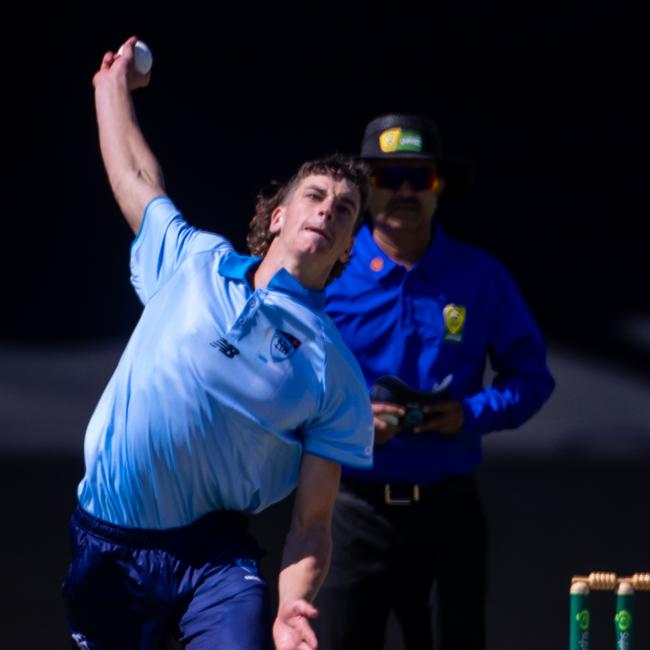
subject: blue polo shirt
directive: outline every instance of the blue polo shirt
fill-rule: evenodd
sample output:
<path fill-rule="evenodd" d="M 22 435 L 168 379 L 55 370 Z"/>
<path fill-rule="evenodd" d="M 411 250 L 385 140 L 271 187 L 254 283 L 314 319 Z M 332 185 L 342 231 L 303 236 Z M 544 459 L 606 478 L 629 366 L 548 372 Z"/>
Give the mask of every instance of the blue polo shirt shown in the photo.
<path fill-rule="evenodd" d="M 82 509 L 105 521 L 126 527 L 161 529 L 183 526 L 214 510 L 259 511 L 289 494 L 297 484 L 303 452 L 359 467 L 371 467 L 373 430 L 368 394 L 359 367 L 323 310 L 324 294 L 307 289 L 282 268 L 265 288 L 253 289 L 248 279 L 259 259 L 238 255 L 225 238 L 190 227 L 167 197 L 158 197 L 147 206 L 142 226 L 131 252 L 132 283 L 144 305 L 142 315 L 88 425 L 84 446 L 86 472 L 77 492 Z"/>
<path fill-rule="evenodd" d="M 344 274 L 326 288 L 326 309 L 359 362 L 369 389 L 380 375 L 395 374 L 418 390 L 431 390 L 439 383 L 451 381 L 451 398 L 462 401 L 465 417 L 463 430 L 455 435 L 401 433 L 385 444 L 374 447 L 374 467 L 370 471 L 352 470 L 345 472 L 371 481 L 425 483 L 472 470 L 481 462 L 481 435 L 496 430 L 517 427 L 533 415 L 551 394 L 555 383 L 547 367 L 544 341 L 518 290 L 504 267 L 490 255 L 450 238 L 438 225 L 425 256 L 409 270 L 391 261 L 376 244 L 368 227 L 364 226 L 357 236 L 351 261 Z M 483 380 L 488 358 L 497 377 L 486 387 Z"/>

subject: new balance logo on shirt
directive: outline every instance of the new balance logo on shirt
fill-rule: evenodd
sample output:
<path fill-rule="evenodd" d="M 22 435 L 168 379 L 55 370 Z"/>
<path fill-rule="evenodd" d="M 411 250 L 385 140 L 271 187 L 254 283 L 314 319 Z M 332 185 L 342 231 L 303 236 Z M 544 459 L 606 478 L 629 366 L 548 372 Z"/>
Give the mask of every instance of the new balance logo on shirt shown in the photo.
<path fill-rule="evenodd" d="M 273 360 L 277 362 L 287 360 L 300 347 L 301 343 L 296 337 L 289 333 L 278 329 L 276 329 L 271 342 L 270 351 Z M 221 337 L 214 341 L 210 342 L 210 346 L 219 350 L 226 356 L 231 359 L 240 354 L 240 350 L 231 343 L 225 337 Z"/>
<path fill-rule="evenodd" d="M 229 358 L 233 358 L 240 353 L 239 349 L 234 346 L 228 342 L 225 338 L 222 337 L 217 340 L 210 343 L 211 346 L 216 348 L 220 350 L 223 354 Z"/>

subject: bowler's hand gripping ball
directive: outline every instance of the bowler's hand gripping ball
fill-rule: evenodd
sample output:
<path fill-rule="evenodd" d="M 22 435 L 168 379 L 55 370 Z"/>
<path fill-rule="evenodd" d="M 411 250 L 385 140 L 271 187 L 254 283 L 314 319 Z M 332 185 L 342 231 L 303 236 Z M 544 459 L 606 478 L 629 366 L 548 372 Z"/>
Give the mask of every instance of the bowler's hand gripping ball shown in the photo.
<path fill-rule="evenodd" d="M 139 74 L 144 75 L 148 74 L 151 69 L 153 61 L 152 53 L 149 47 L 143 41 L 137 40 L 134 45 L 134 64 L 135 68 Z M 117 53 L 118 55 L 122 55 L 123 51 L 123 47 L 120 47 Z"/>

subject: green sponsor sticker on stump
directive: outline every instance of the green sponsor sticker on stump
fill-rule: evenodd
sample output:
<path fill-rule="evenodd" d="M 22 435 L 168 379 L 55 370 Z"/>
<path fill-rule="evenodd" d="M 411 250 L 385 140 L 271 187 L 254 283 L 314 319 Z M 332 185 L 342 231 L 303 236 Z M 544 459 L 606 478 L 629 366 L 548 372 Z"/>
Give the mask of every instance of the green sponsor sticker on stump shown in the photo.
<path fill-rule="evenodd" d="M 616 612 L 614 620 L 616 639 L 616 650 L 633 650 L 634 646 L 634 619 L 633 615 L 634 593 L 632 589 L 627 585 L 620 585 L 617 591 L 616 602 Z"/>
<path fill-rule="evenodd" d="M 569 650 L 589 650 L 590 630 L 591 617 L 590 616 L 590 604 L 589 591 L 586 585 L 573 585 L 570 597 L 570 611 Z"/>

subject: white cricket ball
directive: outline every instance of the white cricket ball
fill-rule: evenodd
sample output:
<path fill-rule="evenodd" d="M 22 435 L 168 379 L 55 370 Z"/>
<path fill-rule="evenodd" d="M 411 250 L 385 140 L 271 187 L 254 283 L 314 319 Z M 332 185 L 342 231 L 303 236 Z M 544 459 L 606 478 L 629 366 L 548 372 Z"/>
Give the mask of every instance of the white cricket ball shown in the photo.
<path fill-rule="evenodd" d="M 153 61 L 153 56 L 149 47 L 143 41 L 137 40 L 134 45 L 134 65 L 137 72 L 145 76 L 151 69 Z M 117 55 L 122 55 L 123 51 L 123 46 L 118 49 Z"/>

